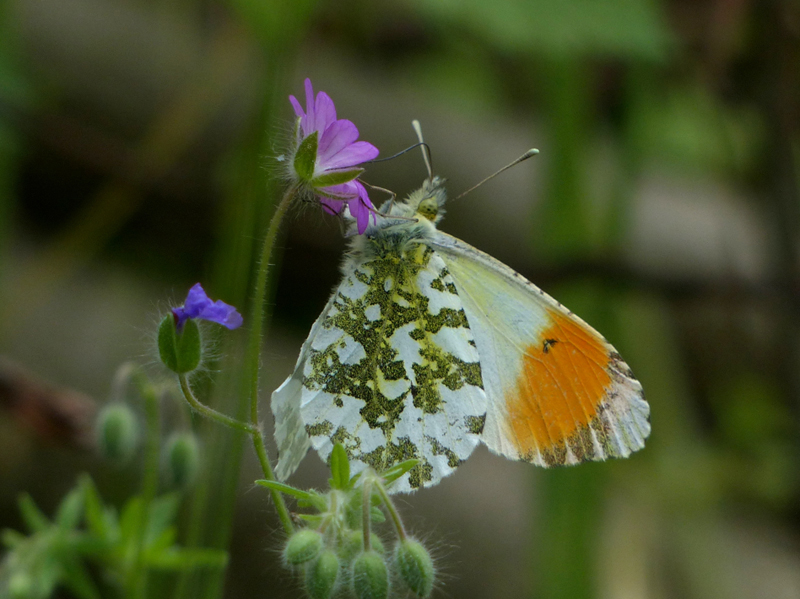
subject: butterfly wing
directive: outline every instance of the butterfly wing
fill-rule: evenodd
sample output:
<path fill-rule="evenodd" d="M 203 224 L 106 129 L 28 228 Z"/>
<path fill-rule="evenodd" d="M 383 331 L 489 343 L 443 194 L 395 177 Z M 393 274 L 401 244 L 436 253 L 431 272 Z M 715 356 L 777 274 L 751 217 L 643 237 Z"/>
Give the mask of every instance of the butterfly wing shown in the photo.
<path fill-rule="evenodd" d="M 421 463 L 393 484 L 393 491 L 405 491 L 434 484 L 455 469 L 477 446 L 487 410 L 477 349 L 454 284 L 442 260 L 428 247 L 412 243 L 408 252 L 393 248 L 366 260 L 354 255 L 346 265 L 344 278 L 304 346 L 294 374 L 272 397 L 279 430 L 295 430 L 301 423 L 312 445 L 326 461 L 335 442 L 343 443 L 354 473 L 370 465 L 379 472 L 407 459 L 418 458 Z M 280 434 L 287 449 L 302 434 Z M 289 472 L 295 464 L 288 456 L 285 469 L 279 461 L 280 476 Z"/>
<path fill-rule="evenodd" d="M 614 348 L 595 330 L 523 277 L 492 257 L 445 233 L 438 232 L 430 244 L 443 259 L 453 278 L 478 347 L 488 407 L 482 441 L 493 451 L 505 456 L 547 466 L 570 464 L 613 457 L 624 457 L 641 448 L 650 431 L 649 410 L 641 386 Z"/>
<path fill-rule="evenodd" d="M 272 393 L 271 404 L 275 425 L 275 440 L 278 447 L 278 461 L 275 468 L 275 475 L 281 481 L 286 480 L 297 468 L 311 446 L 311 442 L 301 417 L 300 410 L 302 395 L 303 369 L 309 357 L 311 345 L 320 331 L 322 322 L 329 313 L 335 298 L 331 297 L 321 315 L 313 325 L 308 337 L 302 347 L 293 373 Z"/>

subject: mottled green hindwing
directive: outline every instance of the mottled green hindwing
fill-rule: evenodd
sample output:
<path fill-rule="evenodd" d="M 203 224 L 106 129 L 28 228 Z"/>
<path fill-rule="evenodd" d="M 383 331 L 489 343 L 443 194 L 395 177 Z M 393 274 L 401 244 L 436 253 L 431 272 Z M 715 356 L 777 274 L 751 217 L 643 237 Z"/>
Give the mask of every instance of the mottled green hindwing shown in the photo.
<path fill-rule="evenodd" d="M 300 413 L 312 444 L 326 460 L 335 442 L 343 443 L 355 473 L 369 464 L 379 472 L 407 459 L 416 458 L 421 462 L 394 484 L 397 492 L 437 483 L 468 457 L 478 442 L 487 408 L 477 348 L 458 294 L 444 262 L 425 243 L 377 244 L 368 260 L 356 254 L 344 267 L 345 277 L 316 326 L 315 335 L 304 349 Z"/>

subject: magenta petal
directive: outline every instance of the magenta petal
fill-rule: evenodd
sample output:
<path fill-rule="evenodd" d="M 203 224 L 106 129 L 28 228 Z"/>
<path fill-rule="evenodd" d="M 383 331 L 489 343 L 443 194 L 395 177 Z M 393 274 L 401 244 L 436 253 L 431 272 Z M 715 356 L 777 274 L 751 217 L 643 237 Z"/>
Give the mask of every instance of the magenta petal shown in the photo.
<path fill-rule="evenodd" d="M 300 103 L 293 95 L 289 95 L 289 99 L 295 112 L 297 117 L 305 117 L 305 112 L 304 112 Z"/>
<path fill-rule="evenodd" d="M 336 121 L 329 126 L 322 135 L 319 142 L 318 151 L 317 163 L 320 169 L 324 170 L 329 167 L 327 163 L 330 158 L 358 139 L 358 130 L 354 124 L 348 120 L 343 119 Z"/>
<path fill-rule="evenodd" d="M 316 115 L 315 122 L 315 130 L 319 131 L 320 137 L 327 128 L 336 121 L 336 112 L 334 103 L 327 93 L 320 91 L 316 96 L 315 111 Z"/>
<path fill-rule="evenodd" d="M 306 78 L 304 82 L 305 91 L 306 99 L 306 110 L 305 114 L 309 121 L 310 126 L 313 125 L 314 105 L 314 96 L 312 84 L 309 78 Z M 312 126 L 309 132 L 314 130 Z"/>
<path fill-rule="evenodd" d="M 323 197 L 319 197 L 319 200 L 323 208 L 328 214 L 333 215 L 338 215 L 342 210 L 344 206 L 343 202 Z"/>
<path fill-rule="evenodd" d="M 379 150 L 369 142 L 359 141 L 349 145 L 326 160 L 325 166 L 327 169 L 340 168 L 354 166 L 373 159 L 379 154 Z"/>

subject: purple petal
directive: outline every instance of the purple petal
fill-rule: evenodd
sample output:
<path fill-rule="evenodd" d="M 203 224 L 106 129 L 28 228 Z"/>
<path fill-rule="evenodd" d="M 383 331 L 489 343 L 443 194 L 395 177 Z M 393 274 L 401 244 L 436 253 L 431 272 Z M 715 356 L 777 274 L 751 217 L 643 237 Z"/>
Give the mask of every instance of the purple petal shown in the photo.
<path fill-rule="evenodd" d="M 200 283 L 197 283 L 190 288 L 183 306 L 183 309 L 188 318 L 196 318 L 207 304 L 211 303 L 211 301 L 202 287 Z"/>
<path fill-rule="evenodd" d="M 321 91 L 317 94 L 315 106 L 315 130 L 319 131 L 320 137 L 328 127 L 336 121 L 336 112 L 334 104 L 332 100 L 327 93 Z"/>
<path fill-rule="evenodd" d="M 328 214 L 333 215 L 338 215 L 342 210 L 344 206 L 344 202 L 331 199 L 323 197 L 318 197 L 319 201 L 323 208 Z"/>
<path fill-rule="evenodd" d="M 308 124 L 313 125 L 314 117 L 314 96 L 312 84 L 309 78 L 306 78 L 304 82 L 306 101 L 306 116 Z M 304 132 L 307 135 L 314 130 L 312 125 L 308 133 Z"/>
<path fill-rule="evenodd" d="M 300 103 L 295 96 L 291 95 L 290 94 L 289 99 L 295 112 L 297 117 L 305 117 L 305 113 Z"/>
<path fill-rule="evenodd" d="M 355 181 L 350 181 L 342 184 L 329 186 L 315 190 L 326 196 L 334 196 L 328 198 L 334 201 L 348 201 L 358 196 L 359 192 Z"/>
<path fill-rule="evenodd" d="M 358 141 L 344 148 L 334 155 L 327 159 L 325 164 L 326 169 L 341 168 L 355 166 L 374 158 L 379 154 L 379 150 L 367 141 Z"/>
<path fill-rule="evenodd" d="M 376 217 L 373 206 L 363 185 L 359 181 L 354 182 L 358 190 L 358 198 L 349 201 L 348 205 L 351 215 L 355 218 L 359 235 L 363 234 L 369 224 L 370 215 L 372 214 L 373 222 L 376 222 Z"/>
<path fill-rule="evenodd" d="M 358 130 L 354 124 L 348 120 L 343 119 L 336 121 L 329 126 L 322 135 L 319 142 L 317 159 L 317 163 L 321 171 L 328 168 L 327 161 L 333 156 L 358 139 Z"/>
<path fill-rule="evenodd" d="M 172 309 L 176 319 L 176 325 L 179 330 L 188 318 L 198 318 L 218 323 L 230 329 L 235 329 L 243 324 L 243 319 L 235 308 L 219 300 L 214 302 L 207 296 L 200 283 L 196 283 L 189 291 L 183 307 Z"/>
<path fill-rule="evenodd" d="M 220 324 L 231 330 L 237 328 L 243 324 L 243 318 L 234 307 L 227 304 L 220 300 L 209 304 L 202 310 L 198 317 L 202 319 Z"/>

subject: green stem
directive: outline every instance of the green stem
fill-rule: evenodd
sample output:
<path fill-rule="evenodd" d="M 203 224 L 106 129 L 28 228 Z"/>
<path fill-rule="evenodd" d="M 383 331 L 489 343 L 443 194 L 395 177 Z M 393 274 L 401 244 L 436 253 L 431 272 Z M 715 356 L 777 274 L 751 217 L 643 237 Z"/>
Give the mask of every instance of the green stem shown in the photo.
<path fill-rule="evenodd" d="M 398 537 L 401 541 L 405 540 L 407 536 L 399 514 L 380 480 L 376 480 L 376 486 L 381 497 L 389 513 L 397 533 Z"/>
<path fill-rule="evenodd" d="M 258 406 L 260 353 L 263 334 L 264 306 L 271 258 L 281 223 L 297 191 L 297 186 L 293 185 L 287 190 L 277 208 L 270 223 L 261 253 L 252 307 L 252 311 L 247 351 L 245 357 L 251 379 L 250 392 L 250 409 L 251 423 L 258 428 Z"/>
<path fill-rule="evenodd" d="M 139 374 L 137 383 L 145 405 L 146 429 L 146 441 L 142 484 L 139 528 L 133 567 L 129 572 L 128 585 L 129 591 L 128 596 L 133 598 L 146 597 L 147 573 L 144 562 L 146 533 L 148 528 L 151 502 L 155 499 L 158 487 L 158 471 L 160 436 L 160 414 L 158 398 L 151 384 L 143 376 Z"/>
<path fill-rule="evenodd" d="M 226 426 L 246 433 L 250 435 L 262 469 L 265 479 L 276 480 L 267 455 L 263 434 L 258 426 L 243 422 L 221 413 L 201 403 L 194 395 L 185 374 L 180 374 L 179 379 L 181 388 L 185 398 L 192 408 L 204 416 Z M 271 494 L 277 509 L 279 517 L 287 533 L 290 534 L 294 529 L 290 514 L 281 494 L 277 491 L 271 490 Z"/>
<path fill-rule="evenodd" d="M 371 547 L 371 478 L 368 477 L 364 479 L 363 485 L 362 506 L 362 527 L 364 551 L 366 552 L 370 551 Z"/>
<path fill-rule="evenodd" d="M 247 351 L 245 357 L 245 361 L 250 379 L 250 419 L 252 428 L 251 435 L 255 449 L 266 480 L 276 480 L 268 458 L 259 422 L 258 413 L 260 356 L 264 325 L 264 305 L 272 254 L 278 235 L 281 223 L 298 189 L 297 185 L 293 185 L 286 192 L 278 205 L 272 218 L 263 244 L 255 287 Z M 289 534 L 293 532 L 294 528 L 289 512 L 282 495 L 274 490 L 269 490 L 285 530 Z"/>
<path fill-rule="evenodd" d="M 185 373 L 179 375 L 180 386 L 185 398 L 192 408 L 204 416 L 221 424 L 252 435 L 254 431 L 253 426 L 248 423 L 237 420 L 203 404 L 198 400 L 192 391 Z"/>

